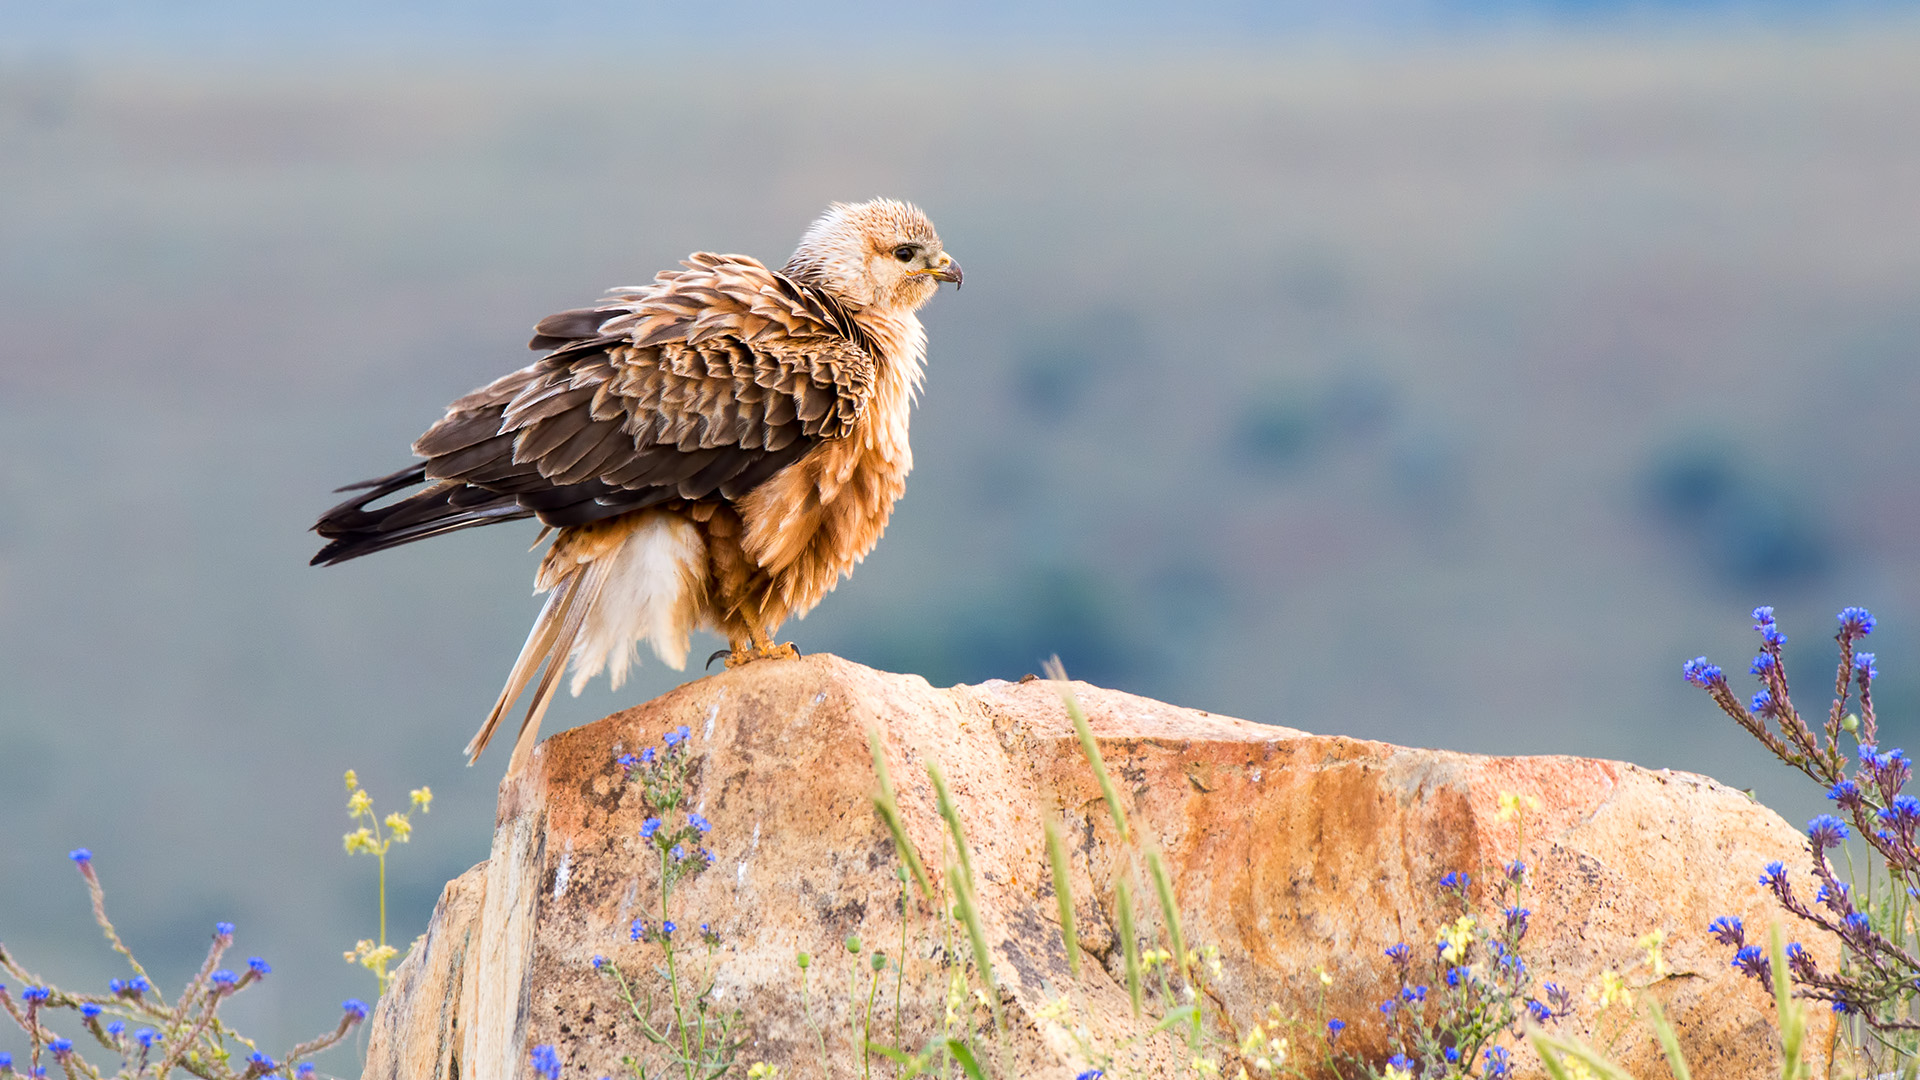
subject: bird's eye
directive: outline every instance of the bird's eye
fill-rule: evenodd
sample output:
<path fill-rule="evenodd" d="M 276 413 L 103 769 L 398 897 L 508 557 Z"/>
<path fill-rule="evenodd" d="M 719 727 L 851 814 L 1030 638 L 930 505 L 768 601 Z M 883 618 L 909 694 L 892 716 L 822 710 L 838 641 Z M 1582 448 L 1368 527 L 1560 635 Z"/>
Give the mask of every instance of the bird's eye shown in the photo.
<path fill-rule="evenodd" d="M 902 245 L 894 249 L 893 254 L 898 260 L 904 263 L 909 262 L 914 258 L 917 253 L 917 249 L 912 245 Z"/>

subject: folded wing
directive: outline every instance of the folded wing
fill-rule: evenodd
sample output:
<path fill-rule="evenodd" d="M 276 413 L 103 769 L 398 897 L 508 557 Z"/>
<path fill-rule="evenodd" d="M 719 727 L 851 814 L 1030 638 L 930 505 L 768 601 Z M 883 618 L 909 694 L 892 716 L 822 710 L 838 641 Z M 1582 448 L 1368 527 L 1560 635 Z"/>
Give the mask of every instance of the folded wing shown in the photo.
<path fill-rule="evenodd" d="M 459 529 L 534 516 L 553 528 L 578 525 L 662 503 L 739 498 L 824 439 L 844 437 L 864 409 L 873 380 L 873 350 L 844 309 L 830 296 L 778 274 L 751 258 L 701 253 L 648 286 L 614 290 L 602 305 L 553 315 L 539 323 L 530 347 L 553 350 L 538 361 L 458 400 L 413 446 L 425 462 L 352 487 L 356 495 L 323 514 L 315 529 L 329 541 L 312 562 L 325 565 Z M 415 493 L 381 506 L 379 501 L 415 486 Z"/>

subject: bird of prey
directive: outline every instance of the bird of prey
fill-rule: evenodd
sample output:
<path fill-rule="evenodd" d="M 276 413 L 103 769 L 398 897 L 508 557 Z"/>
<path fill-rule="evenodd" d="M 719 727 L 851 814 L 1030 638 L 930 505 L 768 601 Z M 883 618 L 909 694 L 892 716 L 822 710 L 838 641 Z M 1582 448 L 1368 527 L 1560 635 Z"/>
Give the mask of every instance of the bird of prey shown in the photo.
<path fill-rule="evenodd" d="M 773 639 L 784 619 L 810 611 L 877 543 L 911 466 L 908 414 L 921 382 L 927 337 L 916 314 L 944 281 L 959 285 L 963 275 L 924 214 L 909 203 L 880 199 L 832 206 L 805 231 L 793 255 L 779 272 L 748 256 L 697 252 L 647 285 L 612 289 L 601 303 L 539 321 L 529 347 L 546 352 L 539 360 L 457 400 L 412 446 L 423 462 L 343 489 L 357 494 L 323 514 L 314 530 L 328 541 L 312 561 L 325 566 L 459 529 L 535 517 L 554 535 L 535 578 L 547 600 L 490 714 L 465 751 L 475 761 L 515 699 L 535 685 L 508 770 L 519 769 L 570 657 L 574 695 L 604 669 L 619 688 L 642 639 L 674 669 L 684 669 L 692 629 L 712 629 L 731 642 L 728 665 L 798 653 Z"/>

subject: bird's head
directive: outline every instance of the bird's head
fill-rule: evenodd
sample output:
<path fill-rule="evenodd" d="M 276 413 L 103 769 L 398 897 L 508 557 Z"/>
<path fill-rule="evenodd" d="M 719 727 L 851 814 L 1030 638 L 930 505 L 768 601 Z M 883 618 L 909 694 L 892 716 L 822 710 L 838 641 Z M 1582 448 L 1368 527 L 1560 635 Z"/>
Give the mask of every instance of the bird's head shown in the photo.
<path fill-rule="evenodd" d="M 941 281 L 962 282 L 961 265 L 943 251 L 940 239 L 926 216 L 915 206 L 888 198 L 853 204 L 834 203 L 807 230 L 784 270 L 790 277 L 823 287 L 860 307 L 913 311 L 928 302 Z"/>

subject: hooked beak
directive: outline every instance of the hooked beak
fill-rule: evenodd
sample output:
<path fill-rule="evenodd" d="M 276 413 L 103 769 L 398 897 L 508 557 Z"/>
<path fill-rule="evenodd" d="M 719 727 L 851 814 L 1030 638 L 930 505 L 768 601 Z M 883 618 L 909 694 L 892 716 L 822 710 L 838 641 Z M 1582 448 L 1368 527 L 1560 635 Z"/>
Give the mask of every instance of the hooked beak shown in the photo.
<path fill-rule="evenodd" d="M 963 279 L 963 273 L 960 264 L 949 255 L 943 253 L 938 263 L 921 271 L 937 280 L 954 283 L 957 289 L 961 286 Z"/>

